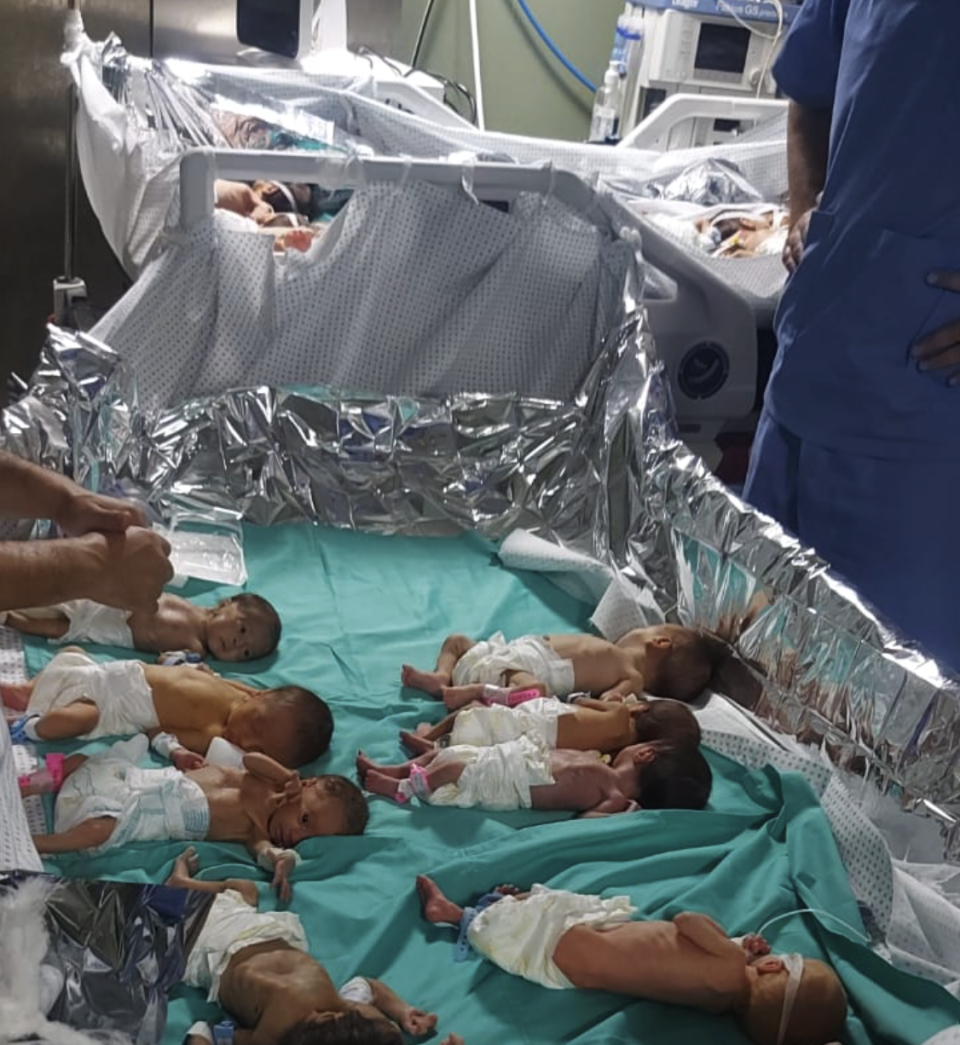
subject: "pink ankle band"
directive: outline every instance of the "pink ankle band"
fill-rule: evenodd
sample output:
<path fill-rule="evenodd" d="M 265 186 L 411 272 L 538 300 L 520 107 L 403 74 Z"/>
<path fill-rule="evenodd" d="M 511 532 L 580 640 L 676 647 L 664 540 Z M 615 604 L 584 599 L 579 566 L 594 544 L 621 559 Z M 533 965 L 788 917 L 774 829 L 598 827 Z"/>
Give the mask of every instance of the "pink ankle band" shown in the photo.
<path fill-rule="evenodd" d="M 513 707 L 517 706 L 535 699 L 539 699 L 543 696 L 538 689 L 532 688 L 514 692 L 509 695 L 507 700 L 508 706 Z"/>
<path fill-rule="evenodd" d="M 46 756 L 45 761 L 53 782 L 53 788 L 54 792 L 58 792 L 62 786 L 64 775 L 64 766 L 65 756 L 62 754 L 54 753 Z"/>

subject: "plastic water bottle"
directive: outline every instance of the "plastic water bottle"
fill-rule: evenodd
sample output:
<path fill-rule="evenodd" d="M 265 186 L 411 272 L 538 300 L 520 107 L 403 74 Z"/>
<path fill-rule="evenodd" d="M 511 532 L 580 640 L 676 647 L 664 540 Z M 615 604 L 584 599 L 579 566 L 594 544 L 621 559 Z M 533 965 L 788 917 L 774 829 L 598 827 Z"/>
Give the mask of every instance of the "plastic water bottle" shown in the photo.
<path fill-rule="evenodd" d="M 618 139 L 621 102 L 621 74 L 617 63 L 612 61 L 605 73 L 603 82 L 598 90 L 593 108 L 588 141 L 592 143 L 614 144 Z"/>
<path fill-rule="evenodd" d="M 644 16 L 642 8 L 634 7 L 631 16 L 625 20 L 623 79 L 621 91 L 620 122 L 620 131 L 625 133 L 632 129 L 637 121 L 637 112 L 640 83 L 640 70 L 643 57 L 645 40 L 644 35 Z"/>

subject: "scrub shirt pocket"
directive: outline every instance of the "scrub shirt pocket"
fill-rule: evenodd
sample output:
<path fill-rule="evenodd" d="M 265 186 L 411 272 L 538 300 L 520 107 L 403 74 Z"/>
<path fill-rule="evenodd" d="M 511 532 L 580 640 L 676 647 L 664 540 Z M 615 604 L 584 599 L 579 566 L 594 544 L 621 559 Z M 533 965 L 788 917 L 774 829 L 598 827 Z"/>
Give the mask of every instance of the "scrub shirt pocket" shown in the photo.
<path fill-rule="evenodd" d="M 960 296 L 928 285 L 927 274 L 938 269 L 960 270 L 960 238 L 919 238 L 884 229 L 870 233 L 846 234 L 838 245 L 819 240 L 809 271 L 805 259 L 784 296 L 780 320 L 781 330 L 803 341 L 802 352 L 810 365 L 829 367 L 846 380 L 885 381 L 883 374 L 918 374 L 910 352 L 918 338 L 960 318 Z M 830 227 L 829 223 L 818 222 L 818 235 Z M 902 398 L 902 388 L 895 398 Z"/>
<path fill-rule="evenodd" d="M 836 279 L 833 264 L 834 248 L 830 240 L 835 217 L 829 212 L 816 210 L 811 213 L 801 264 L 787 280 L 775 323 L 782 339 L 791 340 L 808 329 L 830 311 L 843 291 L 843 284 Z"/>
<path fill-rule="evenodd" d="M 835 318 L 841 330 L 849 324 L 850 339 L 846 349 L 865 365 L 915 368 L 910 351 L 919 338 L 960 319 L 960 296 L 928 285 L 928 274 L 939 269 L 960 270 L 960 239 L 915 237 L 883 229 L 864 252 L 861 272 Z"/>

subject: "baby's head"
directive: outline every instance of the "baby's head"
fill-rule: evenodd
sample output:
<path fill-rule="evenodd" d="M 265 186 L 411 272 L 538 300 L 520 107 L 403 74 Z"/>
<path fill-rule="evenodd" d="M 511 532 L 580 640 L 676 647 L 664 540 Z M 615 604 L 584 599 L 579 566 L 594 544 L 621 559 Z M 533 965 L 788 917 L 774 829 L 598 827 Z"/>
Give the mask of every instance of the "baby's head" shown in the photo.
<path fill-rule="evenodd" d="M 749 994 L 738 1016 L 750 1038 L 758 1045 L 825 1045 L 838 1039 L 846 1019 L 847 999 L 839 978 L 828 965 L 813 959 L 803 959 L 798 955 L 770 955 L 751 962 L 747 967 Z"/>
<path fill-rule="evenodd" d="M 650 694 L 685 702 L 693 701 L 707 688 L 714 672 L 729 654 L 727 645 L 715 636 L 697 629 L 671 624 L 633 630 L 619 640 L 617 644 L 628 648 L 642 645 L 645 649 L 643 668 L 644 688 Z"/>
<path fill-rule="evenodd" d="M 316 1012 L 293 1026 L 277 1041 L 277 1045 L 404 1045 L 405 1039 L 398 1026 L 373 1006 L 364 1004 L 354 1004 L 345 1010 L 329 1012 Z"/>
<path fill-rule="evenodd" d="M 276 610 L 266 599 L 252 593 L 242 593 L 222 601 L 207 611 L 206 644 L 211 655 L 219 660 L 228 662 L 254 660 L 267 656 L 277 648 L 281 633 L 281 622 Z"/>
<path fill-rule="evenodd" d="M 612 763 L 615 769 L 632 762 L 637 771 L 638 791 L 638 803 L 644 809 L 703 809 L 706 805 L 712 788 L 712 775 L 709 765 L 697 746 L 690 744 L 678 744 L 667 741 L 658 741 L 632 745 L 620 751 Z"/>
<path fill-rule="evenodd" d="M 324 776 L 303 779 L 300 794 L 296 799 L 286 801 L 273 812 L 268 821 L 268 835 L 273 844 L 291 849 L 306 838 L 343 835 L 362 835 L 369 817 L 367 801 L 360 789 L 345 777 L 333 775 Z"/>
<path fill-rule="evenodd" d="M 329 748 L 334 726 L 330 708 L 322 698 L 301 686 L 286 686 L 262 691 L 237 704 L 231 712 L 223 733 L 224 738 L 245 751 L 262 752 L 288 768 L 296 768 L 308 764 L 323 755 Z"/>
<path fill-rule="evenodd" d="M 686 705 L 675 700 L 665 699 L 642 700 L 631 706 L 630 711 L 638 743 L 653 741 L 669 741 L 675 744 L 685 744 L 698 745 L 701 739 L 701 729 L 696 717 Z"/>

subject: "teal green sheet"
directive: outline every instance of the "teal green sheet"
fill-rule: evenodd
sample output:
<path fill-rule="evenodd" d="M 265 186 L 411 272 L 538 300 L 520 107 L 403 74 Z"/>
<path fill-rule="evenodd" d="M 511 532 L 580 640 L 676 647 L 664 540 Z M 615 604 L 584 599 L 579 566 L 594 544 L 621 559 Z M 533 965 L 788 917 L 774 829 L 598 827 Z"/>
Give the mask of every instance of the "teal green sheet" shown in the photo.
<path fill-rule="evenodd" d="M 742 1045 L 747 1041 L 732 1020 L 600 993 L 545 991 L 482 962 L 452 963 L 453 933 L 421 922 L 414 891 L 414 875 L 428 872 L 461 903 L 503 881 L 524 885 L 536 881 L 586 892 L 628 893 L 644 917 L 667 917 L 685 908 L 710 913 L 733 935 L 757 930 L 771 916 L 801 907 L 827 908 L 860 930 L 860 918 L 825 817 L 803 778 L 771 769 L 753 773 L 711 751 L 716 786 L 708 811 L 647 813 L 586 822 L 528 811 L 504 814 L 408 807 L 373 798 L 370 826 L 363 838 L 314 840 L 299 847 L 305 859 L 295 873 L 293 906 L 306 925 L 312 951 L 340 982 L 357 973 L 383 978 L 413 1003 L 440 1013 L 440 1032 L 458 1031 L 469 1045 L 545 1045 L 549 1043 L 690 1042 Z M 452 630 L 481 635 L 500 629 L 510 635 L 586 628 L 588 610 L 535 574 L 513 573 L 499 566 L 490 547 L 472 536 L 446 539 L 386 538 L 301 526 L 246 530 L 249 587 L 275 602 L 285 623 L 280 652 L 271 662 L 241 673 L 262 683 L 297 682 L 321 692 L 335 710 L 336 726 L 332 750 L 315 768 L 350 775 L 358 746 L 384 761 L 400 759 L 397 730 L 442 717 L 439 703 L 399 686 L 400 663 L 431 666 L 442 638 Z M 893 969 L 842 935 L 831 921 L 807 914 L 778 923 L 769 934 L 774 947 L 829 958 L 845 978 L 853 1009 L 845 1041 L 853 1045 L 884 1042 L 917 1045 L 960 1018 L 960 1006 L 941 989 Z M 69 875 L 160 882 L 182 845 L 136 846 L 95 859 L 71 856 L 49 866 Z M 261 876 L 237 845 L 199 845 L 204 877 Z M 182 987 L 171 1001 L 166 1043 L 176 1044 L 193 1018 L 216 1014 L 196 992 Z M 31 673 L 49 659 L 51 648 L 32 642 L 27 653 Z M 199 601 L 214 601 L 220 592 L 196 587 Z M 263 883 L 262 905 L 275 905 Z"/>

